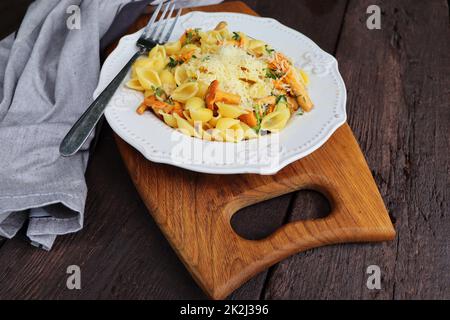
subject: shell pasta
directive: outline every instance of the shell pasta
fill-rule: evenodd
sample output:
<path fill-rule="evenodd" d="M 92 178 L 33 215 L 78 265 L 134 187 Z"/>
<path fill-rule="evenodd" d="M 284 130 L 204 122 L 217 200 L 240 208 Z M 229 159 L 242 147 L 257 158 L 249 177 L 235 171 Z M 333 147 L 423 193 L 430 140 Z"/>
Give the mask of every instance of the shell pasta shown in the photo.
<path fill-rule="evenodd" d="M 282 130 L 293 115 L 307 113 L 314 107 L 308 93 L 307 88 L 309 81 L 308 75 L 302 70 L 297 69 L 288 58 L 262 41 L 254 39 L 240 32 L 229 32 L 226 22 L 220 22 L 214 30 L 204 31 L 197 29 L 187 29 L 178 41 L 155 46 L 147 56 L 138 58 L 132 66 L 131 79 L 126 83 L 127 87 L 144 93 L 144 100 L 137 108 L 137 113 L 142 114 L 147 111 L 152 112 L 168 125 L 187 135 L 207 140 L 233 142 L 257 138 L 261 135 Z"/>

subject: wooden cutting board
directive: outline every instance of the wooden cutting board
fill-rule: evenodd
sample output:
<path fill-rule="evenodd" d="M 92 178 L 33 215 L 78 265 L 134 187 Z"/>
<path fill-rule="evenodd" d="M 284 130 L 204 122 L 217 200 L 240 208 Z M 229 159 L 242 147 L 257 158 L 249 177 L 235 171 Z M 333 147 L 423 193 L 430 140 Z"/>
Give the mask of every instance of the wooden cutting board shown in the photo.
<path fill-rule="evenodd" d="M 380 241 L 394 239 L 395 232 L 382 199 L 363 155 L 349 126 L 345 124 L 332 135 L 327 143 L 309 156 L 293 163 L 271 177 L 253 174 L 237 175 L 222 175 L 200 174 L 172 166 L 150 162 L 132 147 L 116 136 L 116 141 L 125 164 L 139 193 L 153 217 L 178 255 L 197 282 L 211 298 L 222 299 L 255 275 L 279 261 L 295 253 L 324 245 L 347 242 Z M 300 189 L 313 189 L 323 193 L 330 201 L 332 208 L 331 214 L 322 219 L 298 221 L 284 225 L 267 238 L 260 240 L 245 240 L 233 231 L 230 222 L 232 215 L 243 207 Z M 206 11 L 231 11 L 257 15 L 242 2 L 232 2 L 211 7 L 195 9 Z M 143 17 L 132 29 L 138 29 L 147 23 Z"/>

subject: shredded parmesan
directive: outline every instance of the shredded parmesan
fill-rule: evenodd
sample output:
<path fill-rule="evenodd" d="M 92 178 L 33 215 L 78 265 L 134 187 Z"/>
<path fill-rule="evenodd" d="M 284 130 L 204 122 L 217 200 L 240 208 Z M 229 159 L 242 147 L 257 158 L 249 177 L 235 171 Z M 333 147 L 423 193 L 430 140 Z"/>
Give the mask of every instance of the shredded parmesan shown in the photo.
<path fill-rule="evenodd" d="M 270 95 L 273 86 L 270 79 L 265 78 L 267 63 L 249 54 L 244 50 L 234 46 L 230 45 L 228 46 L 221 46 L 216 53 L 205 53 L 198 55 L 195 59 L 191 59 L 185 66 L 187 73 L 193 76 L 197 81 L 201 81 L 208 84 L 215 80 L 218 80 L 220 89 L 226 92 L 236 94 L 241 97 L 241 106 L 246 109 L 253 110 L 253 103 L 254 99 L 262 98 Z"/>

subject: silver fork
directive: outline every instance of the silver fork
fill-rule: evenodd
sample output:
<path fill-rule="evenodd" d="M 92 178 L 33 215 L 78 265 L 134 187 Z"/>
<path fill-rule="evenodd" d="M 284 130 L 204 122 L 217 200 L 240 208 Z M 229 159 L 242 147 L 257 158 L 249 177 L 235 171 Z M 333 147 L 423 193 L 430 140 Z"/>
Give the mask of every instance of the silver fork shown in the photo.
<path fill-rule="evenodd" d="M 164 9 L 159 20 L 156 21 L 157 16 L 163 7 L 164 1 L 160 2 L 136 44 L 139 50 L 132 57 L 104 90 L 88 108 L 73 126 L 61 142 L 59 151 L 62 156 L 70 156 L 76 153 L 81 147 L 87 139 L 93 130 L 103 114 L 106 107 L 111 98 L 127 74 L 129 69 L 133 63 L 138 57 L 147 53 L 155 46 L 167 42 L 177 22 L 182 10 L 181 7 L 178 11 L 175 18 L 167 31 L 166 30 L 168 20 L 172 15 L 175 8 L 175 0 L 172 0 L 164 5 Z"/>

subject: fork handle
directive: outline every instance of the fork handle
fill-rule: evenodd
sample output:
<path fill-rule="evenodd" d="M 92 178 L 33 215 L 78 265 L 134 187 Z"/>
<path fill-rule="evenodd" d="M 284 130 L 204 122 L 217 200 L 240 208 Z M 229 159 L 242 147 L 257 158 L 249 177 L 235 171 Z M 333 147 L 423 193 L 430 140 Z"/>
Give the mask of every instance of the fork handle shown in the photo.
<path fill-rule="evenodd" d="M 127 74 L 129 69 L 133 63 L 142 53 L 142 50 L 134 54 L 131 58 L 109 84 L 81 116 L 66 135 L 60 145 L 59 151 L 62 156 L 70 156 L 76 153 L 80 149 L 91 133 L 103 114 L 108 103 Z"/>

